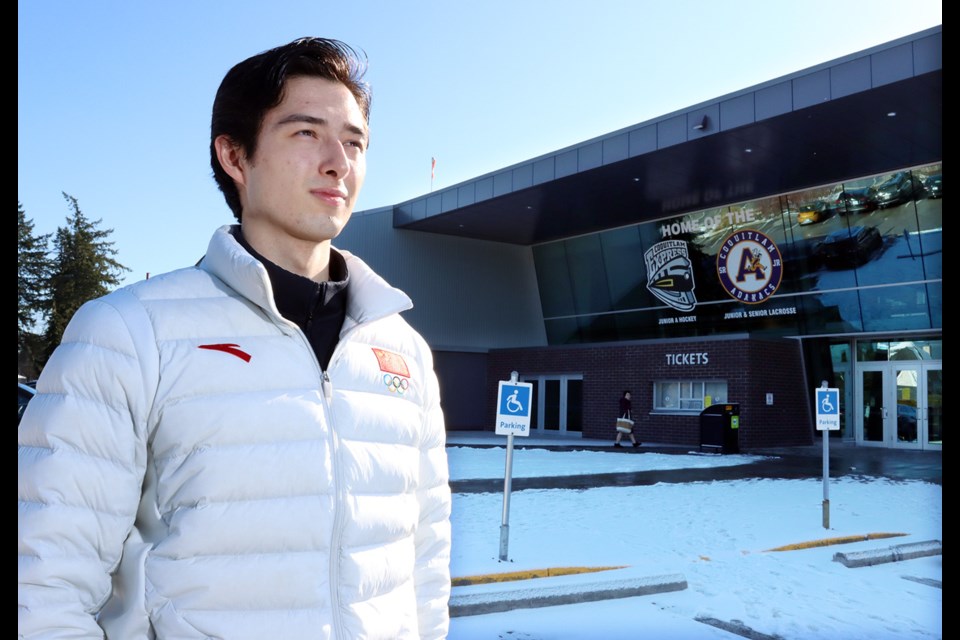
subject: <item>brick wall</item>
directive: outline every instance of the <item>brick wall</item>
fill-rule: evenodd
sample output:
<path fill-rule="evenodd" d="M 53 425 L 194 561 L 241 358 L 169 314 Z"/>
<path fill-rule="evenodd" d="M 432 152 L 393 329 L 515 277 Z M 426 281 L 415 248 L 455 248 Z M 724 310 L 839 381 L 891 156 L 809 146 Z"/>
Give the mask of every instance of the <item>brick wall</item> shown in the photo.
<path fill-rule="evenodd" d="M 797 341 L 738 338 L 727 340 L 635 343 L 625 345 L 554 347 L 493 350 L 489 351 L 486 406 L 491 408 L 484 424 L 493 425 L 498 381 L 508 379 L 513 369 L 522 375 L 583 374 L 584 437 L 612 440 L 619 399 L 626 388 L 632 391 L 633 411 L 639 439 L 644 441 L 697 446 L 700 442 L 700 415 L 671 415 L 652 412 L 654 381 L 666 379 L 701 380 L 727 380 L 727 402 L 740 402 L 740 445 L 741 449 L 812 444 L 812 420 L 803 378 L 800 346 Z M 766 393 L 773 394 L 773 405 L 766 405 Z"/>

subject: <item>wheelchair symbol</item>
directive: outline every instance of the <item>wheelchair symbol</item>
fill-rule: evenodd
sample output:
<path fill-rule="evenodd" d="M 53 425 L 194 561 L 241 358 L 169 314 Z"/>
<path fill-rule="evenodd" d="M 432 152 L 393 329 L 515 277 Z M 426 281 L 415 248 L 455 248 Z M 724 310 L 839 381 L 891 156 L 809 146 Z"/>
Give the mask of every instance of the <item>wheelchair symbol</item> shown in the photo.
<path fill-rule="evenodd" d="M 518 413 L 522 411 L 523 407 L 521 403 L 517 398 L 519 391 L 518 389 L 514 389 L 514 390 L 507 398 L 505 405 L 507 409 L 510 413 Z"/>
<path fill-rule="evenodd" d="M 821 403 L 821 413 L 830 414 L 835 412 L 835 408 L 830 401 L 830 396 L 825 394 L 822 398 Z"/>

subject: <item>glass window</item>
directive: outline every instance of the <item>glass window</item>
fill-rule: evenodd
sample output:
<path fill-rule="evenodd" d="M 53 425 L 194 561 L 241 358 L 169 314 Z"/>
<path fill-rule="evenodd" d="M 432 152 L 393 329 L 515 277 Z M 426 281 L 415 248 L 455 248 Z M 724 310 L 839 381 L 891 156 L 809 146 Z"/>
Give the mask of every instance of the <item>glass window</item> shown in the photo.
<path fill-rule="evenodd" d="M 921 168 L 914 172 L 922 188 L 920 197 L 915 202 L 919 232 L 917 240 L 923 257 L 925 271 L 927 279 L 937 279 L 942 278 L 942 163 L 936 163 Z"/>
<path fill-rule="evenodd" d="M 588 316 L 579 318 L 579 332 L 581 337 L 584 342 L 612 342 L 621 339 L 618 330 L 615 316 L 611 314 L 605 314 L 596 316 Z"/>
<path fill-rule="evenodd" d="M 705 383 L 704 398 L 704 407 L 709 406 L 713 404 L 722 403 L 727 401 L 727 385 L 725 381 L 711 381 Z"/>
<path fill-rule="evenodd" d="M 843 343 L 832 344 L 829 346 L 831 357 L 831 361 L 835 369 L 838 365 L 842 365 L 850 361 L 850 344 L 845 342 Z"/>
<path fill-rule="evenodd" d="M 567 422 L 566 427 L 568 432 L 578 432 L 582 431 L 583 417 L 583 383 L 582 379 L 571 379 L 567 381 Z"/>
<path fill-rule="evenodd" d="M 856 290 L 843 290 L 839 291 L 829 291 L 803 297 L 801 309 L 803 314 L 800 319 L 804 326 L 804 333 L 837 333 L 858 332 L 863 330 L 861 314 L 860 299 Z"/>
<path fill-rule="evenodd" d="M 567 265 L 565 245 L 561 242 L 533 247 L 533 252 L 543 313 L 545 317 L 565 316 L 574 314 L 573 294 Z"/>
<path fill-rule="evenodd" d="M 874 287 L 859 290 L 860 302 L 864 331 L 891 331 L 907 329 L 931 329 L 931 323 L 925 286 L 911 284 L 894 286 Z"/>
<path fill-rule="evenodd" d="M 813 187 L 799 191 L 682 214 L 532 247 L 549 345 L 741 333 L 786 336 L 935 329 L 942 327 L 942 163 Z M 762 272 L 777 273 L 779 285 L 764 301 L 733 299 L 726 289 L 739 289 L 722 277 L 717 254 L 732 235 L 748 229 L 761 233 L 781 257 L 768 265 L 756 250 L 757 261 L 743 262 L 749 242 L 734 256 L 741 270 L 736 281 L 762 282 Z"/>
<path fill-rule="evenodd" d="M 559 379 L 545 379 L 544 406 L 544 421 L 543 428 L 546 430 L 559 430 L 560 426 L 561 383 Z"/>
<path fill-rule="evenodd" d="M 857 360 L 860 362 L 884 362 L 888 360 L 889 345 L 887 342 L 871 341 L 861 341 L 857 343 Z"/>
<path fill-rule="evenodd" d="M 931 321 L 932 326 L 942 329 L 942 282 L 939 281 L 927 284 L 926 288 L 930 311 Z"/>
<path fill-rule="evenodd" d="M 654 382 L 654 400 L 653 411 L 683 413 L 698 413 L 707 406 L 726 401 L 727 397 L 727 382 L 720 380 L 665 380 Z"/>
<path fill-rule="evenodd" d="M 911 342 L 921 352 L 923 360 L 942 360 L 942 339 L 935 339 L 933 340 L 920 340 Z"/>
<path fill-rule="evenodd" d="M 580 338 L 579 328 L 577 318 L 572 317 L 568 318 L 550 319 L 545 320 L 545 327 L 548 344 L 553 345 L 575 344 L 583 342 Z"/>
<path fill-rule="evenodd" d="M 942 445 L 942 369 L 931 369 L 927 371 L 927 377 L 926 381 L 928 429 L 928 443 L 933 444 Z"/>
<path fill-rule="evenodd" d="M 679 382 L 662 381 L 654 383 L 654 410 L 676 410 L 679 406 Z"/>
<path fill-rule="evenodd" d="M 858 362 L 875 362 L 917 360 L 942 360 L 942 339 L 933 339 L 931 340 L 901 341 L 860 341 L 857 345 Z"/>
<path fill-rule="evenodd" d="M 606 276 L 608 280 L 607 285 L 610 295 L 612 309 L 630 309 L 645 305 L 645 289 L 646 283 L 644 269 L 638 268 L 642 260 L 641 244 L 637 226 L 612 230 L 599 234 Z"/>
<path fill-rule="evenodd" d="M 680 408 L 683 410 L 702 410 L 704 398 L 702 382 L 680 382 Z"/>
<path fill-rule="evenodd" d="M 604 312 L 612 309 L 599 235 L 592 235 L 571 239 L 566 242 L 566 251 L 576 313 L 585 314 Z"/>

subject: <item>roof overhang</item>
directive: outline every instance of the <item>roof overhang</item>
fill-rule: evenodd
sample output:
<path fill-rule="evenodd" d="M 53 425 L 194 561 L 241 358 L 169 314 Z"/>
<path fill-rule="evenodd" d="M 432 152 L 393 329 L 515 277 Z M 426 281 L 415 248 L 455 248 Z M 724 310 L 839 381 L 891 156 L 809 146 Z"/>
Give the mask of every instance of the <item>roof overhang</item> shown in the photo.
<path fill-rule="evenodd" d="M 942 68 L 737 127 L 700 137 L 455 208 L 412 220 L 394 208 L 395 227 L 400 228 L 523 245 L 530 245 L 689 212 L 711 208 L 942 160 Z"/>

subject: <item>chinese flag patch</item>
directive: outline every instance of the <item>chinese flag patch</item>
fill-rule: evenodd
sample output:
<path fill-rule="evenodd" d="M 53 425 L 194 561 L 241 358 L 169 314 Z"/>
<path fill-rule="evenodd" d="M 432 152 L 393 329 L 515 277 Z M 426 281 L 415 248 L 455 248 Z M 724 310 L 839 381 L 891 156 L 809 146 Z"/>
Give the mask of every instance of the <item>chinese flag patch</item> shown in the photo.
<path fill-rule="evenodd" d="M 409 370 L 405 361 L 401 355 L 377 348 L 371 348 L 377 359 L 381 371 L 410 378 Z"/>

